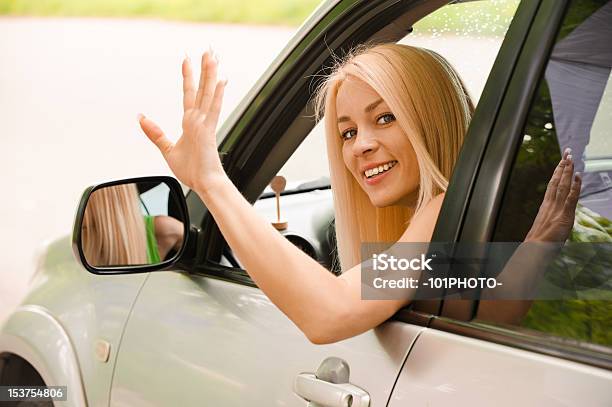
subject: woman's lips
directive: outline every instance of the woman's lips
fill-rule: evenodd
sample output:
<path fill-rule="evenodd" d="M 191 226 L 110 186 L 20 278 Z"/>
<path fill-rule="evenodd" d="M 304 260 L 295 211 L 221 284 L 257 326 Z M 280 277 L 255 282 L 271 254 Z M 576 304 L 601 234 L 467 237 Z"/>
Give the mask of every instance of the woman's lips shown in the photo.
<path fill-rule="evenodd" d="M 393 167 L 388 170 L 387 170 L 382 173 L 376 175 L 369 178 L 365 178 L 365 183 L 368 185 L 375 185 L 379 183 L 392 171 L 399 165 L 398 161 Z"/>

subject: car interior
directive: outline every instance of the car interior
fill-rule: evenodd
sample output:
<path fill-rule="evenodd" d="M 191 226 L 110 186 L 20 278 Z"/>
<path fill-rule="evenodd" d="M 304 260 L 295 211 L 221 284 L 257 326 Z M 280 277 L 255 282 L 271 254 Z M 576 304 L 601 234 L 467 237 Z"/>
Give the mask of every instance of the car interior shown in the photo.
<path fill-rule="evenodd" d="M 295 138 L 302 132 L 306 137 L 274 175 L 285 175 L 291 187 L 281 193 L 280 205 L 281 213 L 288 222 L 288 228 L 280 232 L 290 241 L 336 275 L 340 273 L 336 252 L 332 195 L 330 185 L 326 150 L 322 122 L 314 125 L 311 105 L 307 104 L 289 128 L 293 134 L 287 134 L 284 138 Z M 473 2 L 439 2 L 428 2 L 426 6 L 413 8 L 393 20 L 369 39 L 373 41 L 391 41 L 406 44 L 426 47 L 435 51 L 447 58 L 462 75 L 474 103 L 478 101 L 487 78 L 485 74 L 492 66 L 503 36 L 487 45 L 489 52 L 478 60 L 480 64 L 484 59 L 484 67 L 477 66 L 475 62 L 456 51 L 457 43 L 450 44 L 440 39 L 435 29 L 430 28 L 427 21 L 445 18 L 446 10 L 451 9 L 450 13 L 468 16 Z M 268 186 L 257 198 L 254 205 L 265 218 L 273 221 L 276 215 L 276 208 L 274 204 L 274 194 Z M 240 262 L 232 253 L 230 248 L 225 244 L 221 264 L 240 268 Z M 470 32 L 470 26 L 457 29 L 455 33 L 461 43 L 461 37 Z M 507 29 L 511 19 L 511 14 L 508 19 L 497 23 L 502 33 Z M 310 91 L 317 86 L 309 86 Z"/>

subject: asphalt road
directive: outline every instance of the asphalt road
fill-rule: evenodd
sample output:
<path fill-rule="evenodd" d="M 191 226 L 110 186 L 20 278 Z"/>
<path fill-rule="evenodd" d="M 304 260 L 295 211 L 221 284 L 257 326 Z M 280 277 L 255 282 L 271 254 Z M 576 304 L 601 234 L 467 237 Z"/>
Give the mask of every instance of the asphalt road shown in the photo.
<path fill-rule="evenodd" d="M 49 241 L 70 233 L 75 209 L 83 189 L 93 183 L 119 178 L 170 173 L 161 156 L 140 131 L 135 117 L 140 111 L 154 119 L 171 135 L 180 136 L 182 92 L 180 65 L 186 52 L 195 62 L 210 45 L 220 56 L 222 74 L 229 79 L 222 116 L 227 116 L 294 33 L 296 28 L 182 23 L 146 20 L 70 19 L 0 18 L 0 137 L 3 152 L 0 167 L 2 194 L 0 201 L 0 321 L 22 299 L 35 266 L 35 257 Z"/>

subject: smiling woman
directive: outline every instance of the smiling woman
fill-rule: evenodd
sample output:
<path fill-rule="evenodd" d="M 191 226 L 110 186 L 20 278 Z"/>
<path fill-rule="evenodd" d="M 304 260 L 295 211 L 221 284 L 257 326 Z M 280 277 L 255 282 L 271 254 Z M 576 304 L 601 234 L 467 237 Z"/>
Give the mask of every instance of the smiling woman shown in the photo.
<path fill-rule="evenodd" d="M 390 242 L 399 240 L 411 219 L 419 215 L 433 198 L 443 193 L 446 189 L 474 108 L 459 76 L 445 59 L 430 50 L 397 44 L 384 44 L 372 47 L 361 47 L 336 67 L 336 73 L 328 78 L 318 95 L 318 114 L 326 117 L 326 130 L 332 182 L 335 195 L 338 248 L 343 270 L 359 263 L 361 242 Z M 426 221 L 432 229 L 436 218 Z"/>
<path fill-rule="evenodd" d="M 217 80 L 217 60 L 210 52 L 203 55 L 199 88 L 194 86 L 190 61 L 186 59 L 182 66 L 184 97 L 183 133 L 176 143 L 171 142 L 154 122 L 142 115 L 139 120 L 143 131 L 160 150 L 175 175 L 201 197 L 235 255 L 258 286 L 305 334 L 313 343 L 330 343 L 356 335 L 379 325 L 414 298 L 415 289 L 411 288 L 398 300 L 363 300 L 359 251 L 361 242 L 430 242 L 450 176 L 458 156 L 473 108 L 459 77 L 445 60 L 433 52 L 405 45 L 384 44 L 376 46 L 358 48 L 337 65 L 318 92 L 319 113 L 324 112 L 338 235 L 337 239 L 343 273 L 337 278 L 313 259 L 294 246 L 261 217 L 233 184 L 223 169 L 217 150 L 215 131 L 226 81 Z M 563 212 L 572 221 L 580 184 L 578 178 L 569 189 L 574 171 L 571 157 L 566 154 L 561 162 L 553 177 L 560 189 L 559 198 L 569 203 L 562 207 L 543 205 L 535 224 L 549 224 L 560 217 L 549 215 Z M 565 240 L 572 222 L 551 228 L 561 231 L 554 235 L 530 234 L 531 240 Z M 286 281 L 301 281 L 287 285 Z"/>

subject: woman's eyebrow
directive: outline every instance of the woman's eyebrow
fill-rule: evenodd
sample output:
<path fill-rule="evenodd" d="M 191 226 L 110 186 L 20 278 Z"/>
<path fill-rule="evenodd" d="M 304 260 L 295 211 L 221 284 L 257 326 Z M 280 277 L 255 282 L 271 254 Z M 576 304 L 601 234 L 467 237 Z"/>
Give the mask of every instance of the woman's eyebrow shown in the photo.
<path fill-rule="evenodd" d="M 365 109 L 365 112 L 368 113 L 375 109 L 381 102 L 383 102 L 382 98 L 381 98 L 367 106 Z"/>
<path fill-rule="evenodd" d="M 367 114 L 373 110 L 382 102 L 383 102 L 382 98 L 381 98 L 368 105 L 364 110 Z M 347 116 L 343 116 L 339 117 L 337 122 L 339 123 L 347 121 L 350 121 L 350 118 Z"/>

